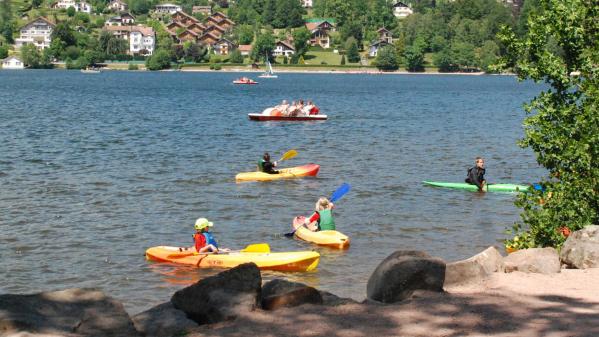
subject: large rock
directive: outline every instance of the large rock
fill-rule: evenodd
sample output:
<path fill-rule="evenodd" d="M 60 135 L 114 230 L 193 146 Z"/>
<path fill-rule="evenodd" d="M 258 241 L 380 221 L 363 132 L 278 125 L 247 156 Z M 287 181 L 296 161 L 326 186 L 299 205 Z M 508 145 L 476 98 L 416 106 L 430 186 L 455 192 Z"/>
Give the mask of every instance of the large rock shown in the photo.
<path fill-rule="evenodd" d="M 197 322 L 188 319 L 184 312 L 175 308 L 171 302 L 166 302 L 136 315 L 132 317 L 134 323 L 137 330 L 147 337 L 163 337 L 181 335 L 181 336 L 185 334 L 190 330 L 198 326 Z"/>
<path fill-rule="evenodd" d="M 140 336 L 129 316 L 120 302 L 99 291 L 91 289 L 70 289 L 62 291 L 46 292 L 29 295 L 0 295 L 0 334 L 22 332 L 28 332 L 36 334 L 54 334 L 70 336 L 100 336 L 104 337 L 117 336 Z"/>
<path fill-rule="evenodd" d="M 261 285 L 261 276 L 258 267 L 253 263 L 247 263 L 204 279 L 191 286 L 185 288 L 178 291 L 172 296 L 171 301 L 175 308 L 184 311 L 188 318 L 193 320 L 199 324 L 213 323 L 236 318 L 240 312 L 252 311 L 260 305 Z"/>
<path fill-rule="evenodd" d="M 447 264 L 446 269 L 444 287 L 452 286 L 479 283 L 491 274 L 495 272 L 504 272 L 504 266 L 503 257 L 495 247 L 490 247 L 482 252 L 468 259 Z"/>
<path fill-rule="evenodd" d="M 508 272 L 518 271 L 528 273 L 538 273 L 547 274 L 560 272 L 561 269 L 559 257 L 557 251 L 553 248 L 548 247 L 544 248 L 535 248 L 519 250 L 510 254 L 506 257 L 504 259 L 505 272 L 510 273 Z"/>
<path fill-rule="evenodd" d="M 326 306 L 336 306 L 348 304 L 356 304 L 360 303 L 354 300 L 355 299 L 341 297 L 326 291 L 319 291 L 320 294 L 322 298 L 323 302 L 322 304 Z"/>
<path fill-rule="evenodd" d="M 567 239 L 560 252 L 560 258 L 563 263 L 569 267 L 581 269 L 592 268 L 599 268 L 599 226 L 595 225 L 586 227 L 571 234 Z"/>
<path fill-rule="evenodd" d="M 308 303 L 313 304 L 323 304 L 323 299 L 318 290 L 314 288 L 301 283 L 287 281 L 280 279 L 275 279 L 268 282 L 262 287 L 262 308 L 266 310 L 275 310 L 284 307 L 293 307 Z"/>
<path fill-rule="evenodd" d="M 387 303 L 393 303 L 409 298 L 415 290 L 425 290 L 438 292 L 442 292 L 444 283 L 446 266 L 444 261 L 440 259 L 432 257 L 425 252 L 417 251 L 400 250 L 393 253 L 380 263 L 368 280 L 367 289 L 367 297 L 372 300 Z"/>

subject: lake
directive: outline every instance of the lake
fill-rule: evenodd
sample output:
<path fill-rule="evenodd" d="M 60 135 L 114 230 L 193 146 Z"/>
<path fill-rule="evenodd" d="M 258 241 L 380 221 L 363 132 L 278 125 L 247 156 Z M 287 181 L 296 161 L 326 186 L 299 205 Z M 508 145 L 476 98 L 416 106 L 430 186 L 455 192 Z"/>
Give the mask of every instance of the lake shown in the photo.
<path fill-rule="evenodd" d="M 96 287 L 123 301 L 129 313 L 136 313 L 168 300 L 174 291 L 217 271 L 146 262 L 143 251 L 154 245 L 192 246 L 193 223 L 200 216 L 215 222 L 214 233 L 221 246 L 239 249 L 250 243 L 268 242 L 273 251 L 318 250 L 322 256 L 317 270 L 309 273 L 263 273 L 263 278 L 284 277 L 358 300 L 365 298 L 367 279 L 380 261 L 397 249 L 423 250 L 449 261 L 466 258 L 493 244 L 501 249 L 506 229 L 519 219 L 519 211 L 513 204 L 514 194 L 482 194 L 423 186 L 421 180 L 462 182 L 476 155 L 486 158 L 488 182 L 532 183 L 545 173 L 536 163 L 532 151 L 519 148 L 516 142 L 522 136 L 523 104 L 539 92 L 540 86 L 507 76 L 295 74 L 279 74 L 279 79 L 260 79 L 256 86 L 236 86 L 231 83 L 240 73 L 142 72 L 107 72 L 91 75 L 76 71 L 30 70 L 0 72 L 0 293 L 24 293 L 78 287 Z M 346 181 L 353 189 L 335 205 L 337 228 L 352 238 L 348 251 L 336 251 L 281 236 L 290 230 L 293 216 L 310 214 L 318 197 L 327 196 Z M 291 148 L 300 153 L 281 166 L 294 166 L 312 162 L 322 165 L 317 179 L 235 184 L 235 173 L 253 170 L 265 150 L 275 159 Z M 330 119 L 324 122 L 251 122 L 246 113 L 258 112 L 283 100 L 313 100 Z"/>

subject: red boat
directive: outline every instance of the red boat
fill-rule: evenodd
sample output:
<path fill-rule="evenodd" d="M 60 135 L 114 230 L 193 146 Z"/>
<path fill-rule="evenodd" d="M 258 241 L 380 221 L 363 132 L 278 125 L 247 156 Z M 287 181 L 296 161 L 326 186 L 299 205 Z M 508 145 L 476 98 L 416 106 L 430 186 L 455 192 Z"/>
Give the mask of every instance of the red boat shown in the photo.
<path fill-rule="evenodd" d="M 238 79 L 237 79 L 233 81 L 233 84 L 257 84 L 259 83 L 249 78 L 243 77 Z"/>
<path fill-rule="evenodd" d="M 270 115 L 259 113 L 249 113 L 248 116 L 250 120 L 259 121 L 312 121 L 327 120 L 328 116 L 321 114 L 317 115 L 299 116 L 291 117 L 293 116 Z"/>

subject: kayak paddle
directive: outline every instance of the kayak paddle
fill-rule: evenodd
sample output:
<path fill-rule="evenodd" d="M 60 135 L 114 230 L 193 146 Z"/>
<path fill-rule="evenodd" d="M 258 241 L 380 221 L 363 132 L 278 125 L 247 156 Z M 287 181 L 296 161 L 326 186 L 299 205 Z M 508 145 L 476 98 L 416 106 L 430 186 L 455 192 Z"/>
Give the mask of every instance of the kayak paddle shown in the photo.
<path fill-rule="evenodd" d="M 260 243 L 258 244 L 251 244 L 247 246 L 243 249 L 234 251 L 224 251 L 217 253 L 220 254 L 235 252 L 241 252 L 264 253 L 270 253 L 270 246 L 266 243 Z M 182 251 L 184 252 L 175 253 L 168 255 L 167 258 L 171 258 L 173 259 L 196 255 L 200 255 L 215 254 L 212 252 L 200 253 L 193 251 Z"/>
<path fill-rule="evenodd" d="M 350 191 L 351 187 L 348 183 L 343 183 L 338 189 L 333 192 L 331 197 L 328 199 L 332 202 L 334 202 L 338 200 L 344 196 L 344 195 Z M 295 232 L 297 228 L 292 231 L 293 232 L 285 233 L 284 236 L 289 237 L 293 237 Z"/>
<path fill-rule="evenodd" d="M 296 156 L 298 153 L 297 151 L 292 149 L 283 154 L 283 156 L 277 161 L 281 161 L 290 159 Z"/>

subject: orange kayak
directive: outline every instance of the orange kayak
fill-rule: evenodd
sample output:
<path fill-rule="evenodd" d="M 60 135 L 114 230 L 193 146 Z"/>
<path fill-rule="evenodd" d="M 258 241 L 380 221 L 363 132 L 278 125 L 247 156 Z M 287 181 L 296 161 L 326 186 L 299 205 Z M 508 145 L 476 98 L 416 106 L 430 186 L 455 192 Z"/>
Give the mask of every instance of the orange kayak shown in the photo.
<path fill-rule="evenodd" d="M 270 174 L 258 171 L 252 172 L 246 172 L 240 173 L 236 175 L 236 181 L 267 181 L 283 179 L 290 179 L 303 177 L 310 176 L 317 176 L 320 166 L 316 164 L 308 164 L 301 166 L 288 168 L 279 170 L 280 174 Z"/>

